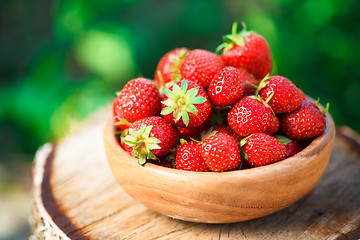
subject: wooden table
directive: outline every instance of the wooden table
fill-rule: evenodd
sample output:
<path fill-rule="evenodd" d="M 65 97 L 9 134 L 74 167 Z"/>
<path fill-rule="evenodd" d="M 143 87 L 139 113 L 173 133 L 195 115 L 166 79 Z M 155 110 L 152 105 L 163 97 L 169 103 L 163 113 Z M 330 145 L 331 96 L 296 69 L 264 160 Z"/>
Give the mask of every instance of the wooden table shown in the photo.
<path fill-rule="evenodd" d="M 31 222 L 32 228 L 32 239 L 207 239 L 360 239 L 360 141 L 358 135 L 346 127 L 338 129 L 330 162 L 323 177 L 312 191 L 303 198 L 284 210 L 262 218 L 244 222 L 229 224 L 202 224 L 175 220 L 152 211 L 135 201 L 122 190 L 113 177 L 106 160 L 102 139 L 103 126 L 110 112 L 101 110 L 75 128 L 63 139 L 58 143 L 46 144 L 39 149 L 35 157 L 33 172 L 33 210 Z"/>

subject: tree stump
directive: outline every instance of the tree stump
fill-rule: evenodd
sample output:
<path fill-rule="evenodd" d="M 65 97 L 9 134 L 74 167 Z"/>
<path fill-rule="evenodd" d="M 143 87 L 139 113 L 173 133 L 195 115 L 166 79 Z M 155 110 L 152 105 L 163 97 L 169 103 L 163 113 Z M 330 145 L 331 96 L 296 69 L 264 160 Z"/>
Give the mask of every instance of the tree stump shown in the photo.
<path fill-rule="evenodd" d="M 63 140 L 52 144 L 48 143 L 41 147 L 36 154 L 33 169 L 33 209 L 31 219 L 32 234 L 29 239 L 183 239 L 286 239 L 360 239 L 360 143 L 359 136 L 349 128 L 345 127 L 338 128 L 332 155 L 324 175 L 312 191 L 294 204 L 283 210 L 268 216 L 250 221 L 228 224 L 201 224 L 176 220 L 156 213 L 137 202 L 127 195 L 117 183 L 112 175 L 106 159 L 102 139 L 103 128 L 106 120 L 110 113 L 106 110 L 101 110 L 75 128 Z"/>

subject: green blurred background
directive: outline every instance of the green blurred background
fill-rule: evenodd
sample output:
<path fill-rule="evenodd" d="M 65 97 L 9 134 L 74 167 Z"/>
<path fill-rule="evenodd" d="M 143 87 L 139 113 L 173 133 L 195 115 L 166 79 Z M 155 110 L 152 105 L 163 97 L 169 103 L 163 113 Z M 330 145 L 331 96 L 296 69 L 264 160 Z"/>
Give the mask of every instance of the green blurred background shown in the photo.
<path fill-rule="evenodd" d="M 0 187 L 4 188 L 4 182 L 20 172 L 16 166 L 30 164 L 37 148 L 46 142 L 62 138 L 73 122 L 81 121 L 97 109 L 108 105 L 125 82 L 140 75 L 152 78 L 158 61 L 166 52 L 176 47 L 201 48 L 213 51 L 222 42 L 222 35 L 229 33 L 234 21 L 244 21 L 249 28 L 264 36 L 268 41 L 272 50 L 274 65 L 273 74 L 286 76 L 313 98 L 319 98 L 322 105 L 330 101 L 330 111 L 337 125 L 347 125 L 360 133 L 360 0 L 308 0 L 302 1 L 280 0 L 259 1 L 245 0 L 209 1 L 203 0 L 189 1 L 95 0 L 91 1 L 77 0 L 47 1 L 43 0 L 1 0 L 0 5 L 0 145 Z"/>

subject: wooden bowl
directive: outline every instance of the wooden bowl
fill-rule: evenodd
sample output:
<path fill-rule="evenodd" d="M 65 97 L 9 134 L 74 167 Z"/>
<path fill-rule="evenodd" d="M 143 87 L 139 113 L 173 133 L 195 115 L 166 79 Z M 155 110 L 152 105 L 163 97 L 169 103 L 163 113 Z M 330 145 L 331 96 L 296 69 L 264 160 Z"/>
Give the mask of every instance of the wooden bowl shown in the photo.
<path fill-rule="evenodd" d="M 330 157 L 335 136 L 335 126 L 331 116 L 327 113 L 326 118 L 327 127 L 320 136 L 313 140 L 311 144 L 299 153 L 291 157 L 269 165 L 255 168 L 218 173 L 214 172 L 191 172 L 167 168 L 148 163 L 143 166 L 139 165 L 137 160 L 121 148 L 115 135 L 112 118 L 108 119 L 104 131 L 104 142 L 107 158 L 114 176 L 125 191 L 136 200 L 157 212 L 173 218 L 192 222 L 211 223 L 227 223 L 243 221 L 257 218 L 271 214 L 287 207 L 308 193 L 320 179 L 326 168 Z"/>

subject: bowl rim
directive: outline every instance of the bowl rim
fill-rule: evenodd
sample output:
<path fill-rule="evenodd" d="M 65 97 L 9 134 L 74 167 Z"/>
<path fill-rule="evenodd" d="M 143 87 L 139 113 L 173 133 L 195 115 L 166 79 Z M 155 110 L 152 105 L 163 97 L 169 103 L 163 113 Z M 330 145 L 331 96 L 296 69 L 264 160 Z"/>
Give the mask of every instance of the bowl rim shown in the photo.
<path fill-rule="evenodd" d="M 112 115 L 109 116 L 106 122 L 104 130 L 104 144 L 108 144 L 115 152 L 119 156 L 127 154 L 127 158 L 120 159 L 131 165 L 141 171 L 147 171 L 156 173 L 165 174 L 168 176 L 173 175 L 177 177 L 183 177 L 220 178 L 238 178 L 256 176 L 260 176 L 260 174 L 267 174 L 275 172 L 283 172 L 287 169 L 301 168 L 305 164 L 312 159 L 311 156 L 316 156 L 318 152 L 329 144 L 332 144 L 335 137 L 335 123 L 330 113 L 326 113 L 325 117 L 326 123 L 326 127 L 320 135 L 311 141 L 309 145 L 301 151 L 293 156 L 268 165 L 252 168 L 219 172 L 203 172 L 187 171 L 173 168 L 169 168 L 157 165 L 147 161 L 144 165 L 139 165 L 137 159 L 124 150 L 120 145 L 116 134 Z M 116 158 L 117 162 L 120 158 Z"/>

